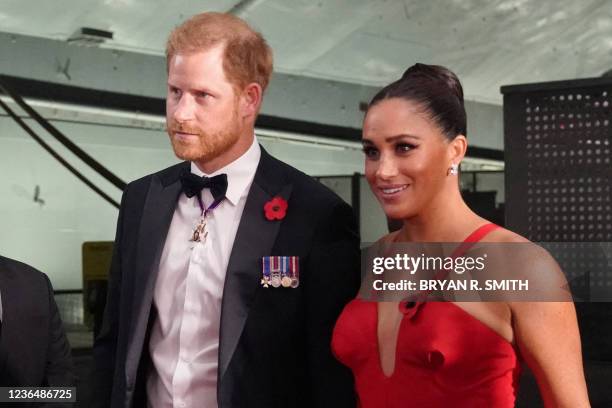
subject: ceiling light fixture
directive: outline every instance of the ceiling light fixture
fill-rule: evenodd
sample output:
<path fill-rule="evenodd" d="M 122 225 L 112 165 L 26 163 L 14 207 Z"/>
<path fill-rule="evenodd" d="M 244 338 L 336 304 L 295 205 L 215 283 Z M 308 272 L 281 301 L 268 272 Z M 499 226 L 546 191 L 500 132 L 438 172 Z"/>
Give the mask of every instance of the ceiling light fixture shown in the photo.
<path fill-rule="evenodd" d="M 67 40 L 68 43 L 79 45 L 88 46 L 96 46 L 108 40 L 113 40 L 113 32 L 104 30 L 96 29 L 88 27 L 81 27 L 74 32 Z"/>

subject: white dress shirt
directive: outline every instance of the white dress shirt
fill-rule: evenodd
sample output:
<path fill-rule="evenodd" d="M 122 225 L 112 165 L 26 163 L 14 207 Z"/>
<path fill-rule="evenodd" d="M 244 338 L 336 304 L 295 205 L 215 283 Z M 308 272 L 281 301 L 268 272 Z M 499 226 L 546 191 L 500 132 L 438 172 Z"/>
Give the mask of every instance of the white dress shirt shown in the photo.
<path fill-rule="evenodd" d="M 191 162 L 191 172 L 200 176 L 213 176 L 223 173 L 227 174 L 228 184 L 226 199 L 207 216 L 207 237 L 200 242 L 191 242 L 192 233 L 202 217 L 197 197 L 187 198 L 185 194 L 181 194 L 174 213 L 161 257 L 153 300 L 158 315 L 153 325 L 149 344 L 152 366 L 147 378 L 147 395 L 149 408 L 217 408 L 217 377 L 221 303 L 226 271 L 239 223 L 261 154 L 260 148 L 255 137 L 253 143 L 240 158 L 210 175 L 202 173 L 195 164 Z M 214 201 L 209 189 L 203 189 L 201 197 L 206 209 Z"/>

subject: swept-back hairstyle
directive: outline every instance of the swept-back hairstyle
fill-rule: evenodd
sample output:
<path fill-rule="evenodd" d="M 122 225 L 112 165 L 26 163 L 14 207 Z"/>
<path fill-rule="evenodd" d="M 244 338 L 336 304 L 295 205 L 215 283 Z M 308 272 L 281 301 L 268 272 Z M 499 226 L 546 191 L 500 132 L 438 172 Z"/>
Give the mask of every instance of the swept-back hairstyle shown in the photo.
<path fill-rule="evenodd" d="M 400 79 L 386 86 L 377 93 L 369 103 L 368 109 L 383 100 L 391 98 L 400 98 L 417 104 L 439 127 L 447 139 L 452 140 L 458 135 L 467 135 L 467 122 L 461 83 L 455 74 L 447 68 L 440 66 L 417 63 L 406 70 Z"/>

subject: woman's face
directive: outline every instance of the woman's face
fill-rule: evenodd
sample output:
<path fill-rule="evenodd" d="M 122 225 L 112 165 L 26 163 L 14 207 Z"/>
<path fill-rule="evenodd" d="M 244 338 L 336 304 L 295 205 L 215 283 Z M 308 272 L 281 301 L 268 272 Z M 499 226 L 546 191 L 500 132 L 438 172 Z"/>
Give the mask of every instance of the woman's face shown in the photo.
<path fill-rule="evenodd" d="M 418 215 L 427 205 L 435 205 L 435 198 L 443 191 L 448 182 L 447 178 L 452 177 L 456 181 L 456 177 L 446 175 L 452 163 L 453 156 L 447 140 L 439 128 L 419 106 L 409 101 L 399 98 L 391 98 L 380 101 L 369 109 L 364 120 L 363 135 L 363 147 L 365 155 L 365 174 L 371 188 L 389 218 L 404 219 Z"/>

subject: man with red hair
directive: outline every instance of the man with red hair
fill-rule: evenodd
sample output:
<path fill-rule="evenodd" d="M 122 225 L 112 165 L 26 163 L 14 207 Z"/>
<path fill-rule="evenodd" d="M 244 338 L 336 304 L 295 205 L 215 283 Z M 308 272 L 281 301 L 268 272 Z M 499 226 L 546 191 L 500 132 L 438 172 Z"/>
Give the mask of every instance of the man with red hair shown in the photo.
<path fill-rule="evenodd" d="M 172 31 L 167 44 L 168 87 L 166 104 L 168 133 L 175 153 L 184 162 L 129 184 L 124 192 L 118 223 L 104 323 L 94 348 L 98 395 L 93 404 L 116 407 L 355 407 L 351 373 L 334 360 L 330 350 L 331 332 L 336 319 L 345 304 L 354 297 L 359 285 L 359 243 L 351 208 L 336 195 L 306 175 L 270 156 L 257 142 L 253 129 L 272 70 L 272 53 L 262 36 L 240 19 L 229 14 L 205 13 L 193 17 Z"/>

